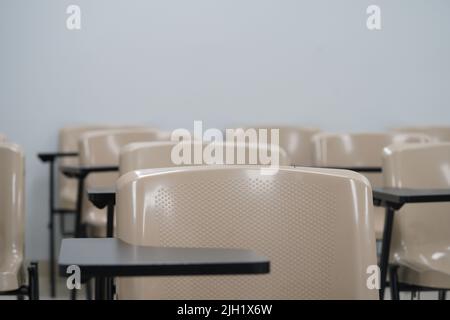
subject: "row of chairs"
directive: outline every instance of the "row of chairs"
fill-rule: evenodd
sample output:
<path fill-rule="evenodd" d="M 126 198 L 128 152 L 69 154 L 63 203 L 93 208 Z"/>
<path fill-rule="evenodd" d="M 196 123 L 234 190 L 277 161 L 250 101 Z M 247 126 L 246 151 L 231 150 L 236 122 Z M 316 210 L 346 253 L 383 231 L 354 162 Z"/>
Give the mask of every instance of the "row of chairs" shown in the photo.
<path fill-rule="evenodd" d="M 299 129 L 289 130 L 281 128 L 280 144 L 288 149 L 296 162 L 289 160 L 291 164 L 324 166 L 331 167 L 353 168 L 365 174 L 374 186 L 379 186 L 383 185 L 381 181 L 382 176 L 379 170 L 370 170 L 381 167 L 381 155 L 383 148 L 391 144 L 406 143 L 421 143 L 442 140 L 443 135 L 427 135 L 423 133 L 367 134 L 349 134 L 345 135 L 339 134 L 320 133 L 313 129 Z M 130 166 L 125 170 L 122 165 L 120 171 L 122 175 L 128 171 L 144 168 L 168 167 L 173 165 L 169 157 L 171 145 L 166 145 L 166 150 L 161 150 L 162 144 L 148 143 L 129 147 L 128 150 L 134 150 L 135 154 L 127 152 L 127 147 L 122 153 L 123 159 L 134 159 L 134 161 L 141 161 L 140 165 Z M 384 222 L 384 214 L 378 207 L 375 214 L 375 228 L 377 239 L 381 238 Z M 158 153 L 159 161 L 150 156 Z M 301 148 L 311 150 L 308 152 L 298 152 Z M 280 163 L 285 165 L 288 159 L 284 159 Z M 136 154 L 136 150 L 141 150 L 141 155 Z M 294 145 L 299 146 L 296 151 L 292 146 Z M 96 210 L 91 203 L 90 210 Z M 104 217 L 102 225 L 106 224 Z M 297 143 L 300 139 L 304 143 Z M 291 140 L 297 140 L 296 144 Z M 307 142 L 312 140 L 312 144 Z M 103 229 L 100 234 L 104 234 Z"/>
<path fill-rule="evenodd" d="M 280 165 L 312 166 L 353 169 L 365 175 L 373 186 L 382 186 L 381 164 L 382 160 L 381 156 L 383 148 L 393 143 L 410 142 L 429 142 L 433 139 L 424 134 L 405 134 L 376 133 L 356 134 L 341 134 L 319 133 L 314 129 L 295 129 L 282 128 L 280 136 L 281 151 L 285 153 L 287 157 L 281 157 Z M 153 131 L 147 132 L 144 128 L 140 133 L 123 131 L 92 132 L 83 136 L 79 144 L 80 164 L 87 166 L 117 165 L 121 162 L 130 160 L 119 160 L 120 149 L 131 141 L 161 141 L 161 137 L 157 137 Z M 170 157 L 171 145 L 150 144 L 140 146 L 146 156 L 138 157 L 128 152 L 123 153 L 124 158 L 144 159 L 141 164 L 127 167 L 129 171 L 146 168 L 170 167 L 174 165 Z M 91 231 L 90 235 L 104 235 L 106 226 L 106 216 L 104 212 L 97 209 L 83 196 L 83 220 Z M 119 176 L 118 172 L 93 174 L 88 176 L 85 184 L 87 188 L 97 187 L 112 186 Z M 76 204 L 77 185 L 73 179 L 62 178 L 61 199 L 72 199 L 72 207 Z M 376 208 L 375 225 L 377 240 L 381 238 L 384 222 L 384 211 L 380 208 Z M 126 172 L 121 164 L 119 168 L 120 175 Z M 139 156 L 139 147 L 134 146 L 134 153 Z M 157 153 L 161 158 L 154 157 L 150 156 Z"/>
<path fill-rule="evenodd" d="M 122 298 L 188 297 L 193 298 L 217 297 L 228 298 L 248 297 L 275 298 L 374 298 L 377 293 L 367 288 L 365 267 L 376 264 L 374 239 L 381 236 L 382 221 L 374 225 L 370 189 L 372 185 L 390 185 L 387 181 L 397 181 L 397 186 L 405 186 L 404 178 L 398 181 L 389 177 L 394 173 L 389 165 L 394 156 L 411 149 L 422 150 L 421 164 L 436 175 L 428 185 L 421 182 L 422 178 L 415 169 L 403 172 L 422 187 L 449 187 L 438 183 L 439 170 L 450 158 L 444 151 L 441 157 L 427 156 L 430 148 L 448 150 L 448 144 L 435 142 L 443 137 L 426 132 L 401 132 L 377 134 L 337 134 L 321 133 L 314 129 L 280 128 L 280 170 L 274 175 L 261 175 L 260 166 L 203 166 L 169 169 L 174 166 L 169 155 L 175 143 L 168 141 L 168 134 L 154 129 L 131 127 L 116 128 L 100 126 L 96 127 L 63 129 L 60 133 L 61 166 L 77 165 L 94 168 L 84 180 L 85 188 L 116 185 L 117 198 L 116 219 L 116 236 L 128 242 L 140 245 L 246 247 L 265 253 L 272 261 L 271 275 L 259 277 L 209 277 L 194 279 L 186 277 L 174 279 L 117 279 L 117 297 Z M 106 214 L 91 205 L 75 181 L 60 176 L 60 200 L 69 208 L 79 207 L 84 236 L 105 236 Z M 448 288 L 447 282 L 434 279 L 432 286 L 422 281 L 420 285 L 437 288 Z M 393 249 L 393 263 L 405 263 L 397 249 Z M 442 269 L 430 271 L 444 279 L 449 271 Z M 414 282 L 414 277 L 405 278 L 402 268 L 399 279 L 408 283 Z M 363 173 L 372 182 L 353 172 L 329 168 L 350 169 Z M 406 169 L 402 161 L 396 160 L 396 165 Z M 73 147 L 67 147 L 63 141 L 71 141 Z M 107 165 L 113 172 L 101 171 Z M 403 220 L 397 219 L 396 231 Z M 325 168 L 305 168 L 305 166 L 329 167 Z M 394 237 L 393 248 L 398 240 Z"/>

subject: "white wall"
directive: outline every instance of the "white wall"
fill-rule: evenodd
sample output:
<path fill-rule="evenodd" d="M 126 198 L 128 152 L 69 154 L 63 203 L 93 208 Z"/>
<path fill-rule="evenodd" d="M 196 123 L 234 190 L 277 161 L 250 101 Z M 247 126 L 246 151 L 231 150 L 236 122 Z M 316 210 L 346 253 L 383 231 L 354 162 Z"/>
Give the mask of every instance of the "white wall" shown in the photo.
<path fill-rule="evenodd" d="M 38 151 L 55 150 L 57 130 L 64 125 L 83 122 L 150 123 L 166 128 L 191 127 L 194 119 L 203 120 L 206 127 L 222 127 L 236 123 L 275 122 L 303 125 L 316 125 L 329 130 L 380 130 L 393 125 L 419 123 L 450 123 L 450 1 L 375 0 L 309 1 L 287 0 L 153 0 L 149 1 L 111 0 L 44 0 L 38 1 L 0 0 L 0 130 L 25 147 L 27 155 L 27 192 L 28 200 L 27 249 L 30 259 L 44 258 L 47 254 L 47 168 L 35 158 Z M 82 9 L 82 31 L 68 31 L 65 26 L 66 6 L 77 3 Z M 368 31 L 366 27 L 366 9 L 369 4 L 379 4 L 382 11 L 382 31 Z"/>

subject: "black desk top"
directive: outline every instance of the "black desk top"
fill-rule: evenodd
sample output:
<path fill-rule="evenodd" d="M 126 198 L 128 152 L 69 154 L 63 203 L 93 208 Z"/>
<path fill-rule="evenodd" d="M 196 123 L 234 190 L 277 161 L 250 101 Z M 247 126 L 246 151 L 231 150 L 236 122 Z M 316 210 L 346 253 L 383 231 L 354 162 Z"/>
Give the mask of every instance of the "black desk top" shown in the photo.
<path fill-rule="evenodd" d="M 105 172 L 118 171 L 119 167 L 116 165 L 101 165 L 97 166 L 63 166 L 61 167 L 61 171 L 65 176 L 73 178 L 84 177 L 88 175 L 90 173 L 101 172 Z"/>
<path fill-rule="evenodd" d="M 249 250 L 239 249 L 203 248 L 148 247 L 131 245 L 115 238 L 82 238 L 77 239 L 63 239 L 59 259 L 59 267 L 62 275 L 66 275 L 66 268 L 71 265 L 79 265 L 83 277 L 99 276 L 104 277 L 127 276 L 199 275 L 238 274 L 260 274 L 269 273 L 270 263 L 268 259 Z"/>
<path fill-rule="evenodd" d="M 55 158 L 64 157 L 74 157 L 78 156 L 78 153 L 76 152 L 41 152 L 43 153 L 38 153 L 38 156 L 41 161 L 45 162 L 50 161 L 54 161 Z"/>
<path fill-rule="evenodd" d="M 88 198 L 97 208 L 102 209 L 108 205 L 110 204 L 115 205 L 115 198 L 116 192 L 115 187 L 111 187 L 105 188 L 107 187 L 103 188 L 91 188 L 87 190 L 88 196 Z"/>
<path fill-rule="evenodd" d="M 398 204 L 413 203 L 436 202 L 443 202 L 450 201 L 450 189 L 422 189 L 400 188 L 373 188 L 373 197 L 375 201 L 384 202 L 388 202 Z"/>

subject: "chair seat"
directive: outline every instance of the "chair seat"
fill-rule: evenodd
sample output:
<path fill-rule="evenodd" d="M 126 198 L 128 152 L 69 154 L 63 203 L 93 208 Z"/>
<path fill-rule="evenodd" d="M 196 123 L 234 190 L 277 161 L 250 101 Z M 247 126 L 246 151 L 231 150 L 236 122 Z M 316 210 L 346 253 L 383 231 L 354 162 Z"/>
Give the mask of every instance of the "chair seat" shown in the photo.
<path fill-rule="evenodd" d="M 105 226 L 106 226 L 107 222 L 107 218 L 106 209 L 99 209 L 93 206 L 90 206 L 88 210 L 85 213 L 85 218 L 84 222 L 90 226 L 98 227 Z"/>
<path fill-rule="evenodd" d="M 107 218 L 106 209 L 99 209 L 91 205 L 85 215 L 85 222 L 88 227 L 89 237 L 106 237 L 106 232 Z"/>
<path fill-rule="evenodd" d="M 395 262 L 400 265 L 399 276 L 400 282 L 428 287 L 443 288 L 450 288 L 450 248 L 446 242 L 443 242 L 438 244 L 434 243 L 414 247 L 413 250 L 406 248 L 407 251 L 405 255 L 398 254 L 393 257 Z"/>
<path fill-rule="evenodd" d="M 418 272 L 414 270 L 404 267 L 400 267 L 398 271 L 398 278 L 400 283 L 402 283 L 429 288 L 444 289 L 450 289 L 450 276 L 446 274 L 440 272 L 430 271 Z"/>
<path fill-rule="evenodd" d="M 25 279 L 23 270 L 22 269 L 22 264 L 23 262 L 21 258 L 17 257 L 13 257 L 9 259 L 8 258 L 4 261 L 0 267 L 0 292 L 4 292 L 9 291 L 16 290 L 23 284 Z"/>
<path fill-rule="evenodd" d="M 73 208 L 76 206 L 77 196 L 77 191 L 72 188 L 66 186 L 66 187 L 61 188 L 59 202 L 60 200 L 59 206 L 65 208 Z"/>

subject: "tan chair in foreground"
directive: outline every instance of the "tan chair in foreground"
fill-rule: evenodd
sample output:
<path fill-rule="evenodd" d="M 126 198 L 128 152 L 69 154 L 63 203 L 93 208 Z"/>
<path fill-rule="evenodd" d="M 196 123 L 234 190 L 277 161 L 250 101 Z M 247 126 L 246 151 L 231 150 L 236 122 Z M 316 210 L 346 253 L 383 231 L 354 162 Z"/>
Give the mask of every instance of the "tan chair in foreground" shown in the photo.
<path fill-rule="evenodd" d="M 450 142 L 450 126 L 411 126 L 409 127 L 401 127 L 393 129 L 394 132 L 409 133 L 418 133 L 425 134 L 432 138 L 434 142 Z"/>
<path fill-rule="evenodd" d="M 422 203 L 420 204 L 405 204 L 395 215 L 391 244 L 391 263 L 399 266 L 398 277 L 401 283 L 439 289 L 450 289 L 450 203 Z M 383 178 L 385 187 L 445 189 L 450 188 L 450 143 L 432 143 L 428 144 L 403 144 L 391 145 L 385 149 L 383 159 Z"/>
<path fill-rule="evenodd" d="M 410 143 L 418 142 L 425 143 L 431 140 L 428 136 L 421 134 L 402 134 L 380 133 L 349 133 L 345 134 L 333 133 L 320 133 L 313 138 L 314 152 L 314 165 L 320 167 L 326 167 L 349 168 L 357 171 L 364 175 L 370 182 L 373 187 L 382 187 L 382 176 L 381 172 L 383 148 L 393 143 L 412 142 Z M 381 239 L 383 234 L 385 213 L 383 208 L 377 206 L 374 211 L 375 217 L 375 230 L 377 239 Z"/>
<path fill-rule="evenodd" d="M 373 229 L 371 188 L 367 180 L 359 174 L 349 171 L 321 169 L 283 167 L 274 175 L 261 175 L 261 167 L 237 166 L 200 166 L 194 167 L 154 169 L 134 171 L 121 176 L 117 183 L 117 237 L 130 244 L 148 246 L 213 247 L 250 248 L 268 257 L 271 262 L 270 275 L 244 276 L 161 277 L 145 278 L 120 278 L 117 282 L 118 298 L 123 299 L 368 299 L 378 299 L 378 290 L 370 290 L 367 285 L 367 267 L 376 265 L 375 240 Z"/>
<path fill-rule="evenodd" d="M 17 144 L 2 142 L 0 145 L 0 257 L 0 295 L 15 295 L 22 297 L 27 294 L 30 299 L 39 299 L 37 276 L 37 264 L 33 264 L 29 269 L 29 281 L 30 285 L 27 285 L 25 271 L 24 254 L 25 240 L 24 227 L 25 223 L 24 166 L 24 154 L 22 150 Z"/>
<path fill-rule="evenodd" d="M 290 161 L 285 152 L 277 146 L 269 145 L 260 145 L 220 143 L 218 142 L 213 145 L 199 141 L 190 141 L 181 143 L 173 141 L 160 141 L 156 142 L 139 142 L 131 143 L 120 149 L 119 171 L 120 175 L 136 170 L 147 169 L 191 166 L 206 165 L 219 165 L 225 163 L 243 165 L 262 165 L 267 175 L 281 166 L 289 165 Z M 108 232 L 113 233 L 114 220 L 111 228 Z M 101 206 L 96 208 L 103 208 L 104 202 L 101 200 Z"/>

